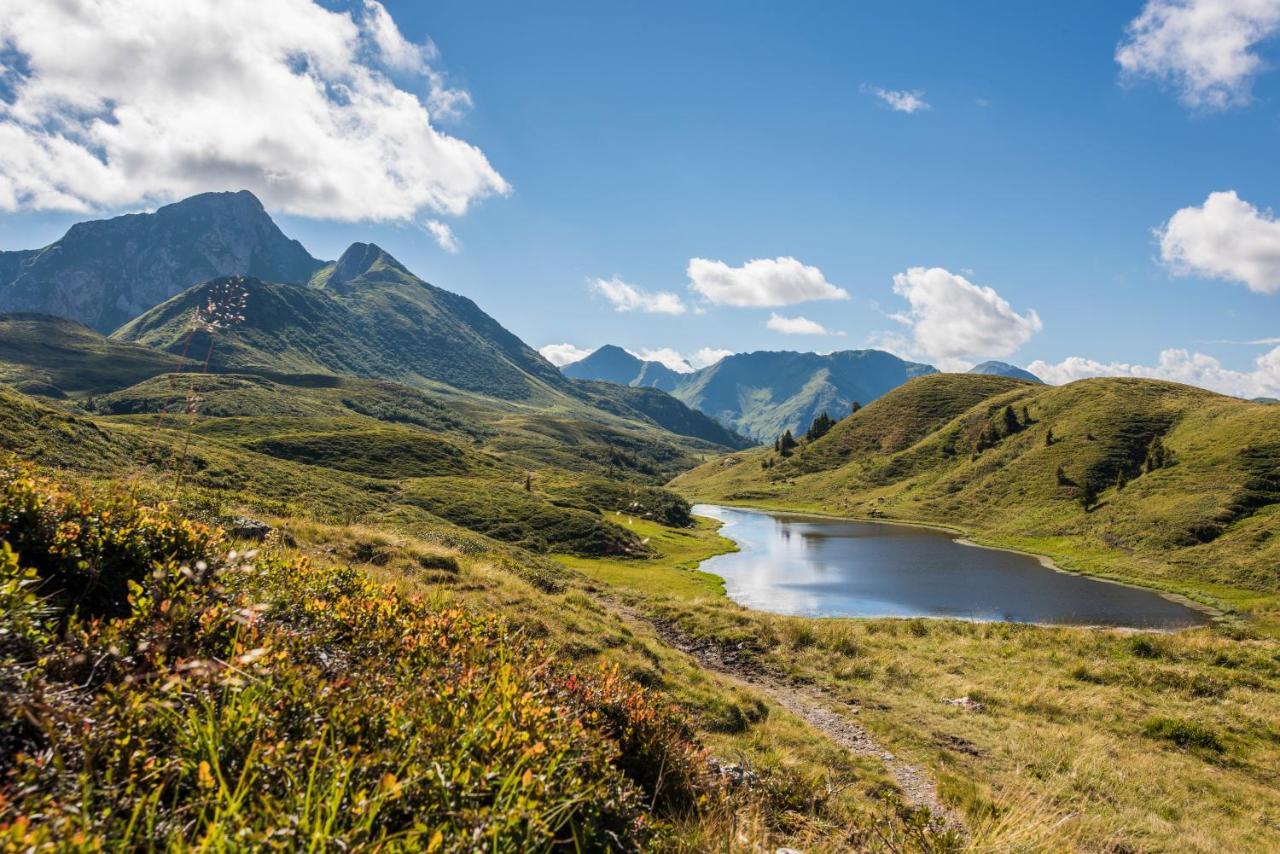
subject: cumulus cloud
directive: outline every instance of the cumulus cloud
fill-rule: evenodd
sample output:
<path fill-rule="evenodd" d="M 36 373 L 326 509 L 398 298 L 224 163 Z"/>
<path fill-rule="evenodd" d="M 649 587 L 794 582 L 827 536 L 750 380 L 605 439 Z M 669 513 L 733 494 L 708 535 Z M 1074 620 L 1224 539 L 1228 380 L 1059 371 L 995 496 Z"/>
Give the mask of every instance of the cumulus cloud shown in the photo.
<path fill-rule="evenodd" d="M 73 3 L 0 0 L 0 54 L 10 56 L 0 106 L 0 210 L 51 209 L 81 212 L 157 203 L 208 190 L 250 189 L 273 211 L 344 220 L 416 220 L 423 214 L 463 215 L 479 198 L 509 193 L 509 185 L 476 146 L 439 130 L 433 122 L 453 116 L 471 102 L 467 92 L 449 87 L 437 67 L 434 46 L 407 41 L 383 6 L 370 0 L 350 11 L 330 11 L 312 0 L 81 0 Z"/>
<path fill-rule="evenodd" d="M 964 277 L 942 268 L 915 267 L 894 276 L 893 290 L 909 302 L 909 310 L 891 316 L 911 330 L 911 339 L 906 342 L 898 342 L 897 348 L 920 354 L 934 361 L 943 369 L 960 370 L 977 360 L 1011 355 L 1043 327 L 1041 321 L 1034 309 L 1020 315 L 992 288 L 974 284 Z"/>
<path fill-rule="evenodd" d="M 770 317 L 765 326 L 771 330 L 786 334 L 801 335 L 843 335 L 843 332 L 836 332 L 829 330 L 821 324 L 802 316 L 790 317 L 783 316 L 776 313 L 771 313 Z"/>
<path fill-rule="evenodd" d="M 1060 384 L 1090 377 L 1117 376 L 1167 380 L 1196 386 L 1244 398 L 1280 396 L 1280 346 L 1256 358 L 1254 371 L 1237 371 L 1226 368 L 1213 356 L 1181 349 L 1163 349 L 1155 366 L 1117 362 L 1105 363 L 1074 355 L 1055 364 L 1038 360 L 1029 365 L 1028 369 L 1049 384 Z"/>
<path fill-rule="evenodd" d="M 644 361 L 651 361 L 660 363 L 672 370 L 681 373 L 689 373 L 694 370 L 685 357 L 673 348 L 666 347 L 653 349 L 627 350 Z"/>
<path fill-rule="evenodd" d="M 677 315 L 685 313 L 686 307 L 678 295 L 671 292 L 650 292 L 629 284 L 616 276 L 608 280 L 597 278 L 590 281 L 592 290 L 604 296 L 614 307 L 616 311 L 623 312 L 636 310 L 649 313 Z"/>
<path fill-rule="evenodd" d="M 712 303 L 744 307 L 771 307 L 789 305 L 813 300 L 848 299 L 849 295 L 845 290 L 828 282 L 819 268 L 803 264 L 792 256 L 772 259 L 755 259 L 739 267 L 731 267 L 722 261 L 694 258 L 689 261 L 687 271 L 691 288 Z"/>
<path fill-rule="evenodd" d="M 582 360 L 592 353 L 593 349 L 582 348 L 569 343 L 561 343 L 557 344 L 549 344 L 539 348 L 538 352 L 546 359 L 554 365 L 560 367 Z"/>
<path fill-rule="evenodd" d="M 925 110 L 931 109 L 931 105 L 924 100 L 924 90 L 887 90 L 883 88 L 874 86 L 864 86 L 863 91 L 872 94 L 883 102 L 892 110 L 909 114 Z"/>
<path fill-rule="evenodd" d="M 1181 208 L 1157 231 L 1163 261 L 1179 274 L 1199 274 L 1243 283 L 1255 292 L 1270 294 L 1280 292 L 1280 223 L 1270 210 L 1262 211 L 1238 197 L 1235 191 L 1212 192 L 1202 206 Z"/>
<path fill-rule="evenodd" d="M 1280 31 L 1280 0 L 1148 0 L 1141 13 L 1129 23 L 1124 39 L 1117 48 L 1115 57 L 1125 75 L 1152 77 L 1174 86 L 1184 104 L 1196 109 L 1220 110 L 1250 102 L 1252 79 L 1264 68 L 1264 62 L 1254 48 Z"/>
<path fill-rule="evenodd" d="M 717 363 L 727 357 L 734 354 L 734 351 L 726 349 L 719 349 L 708 347 L 703 347 L 688 356 L 686 360 L 696 369 L 700 369 Z"/>
<path fill-rule="evenodd" d="M 442 249 L 451 254 L 457 254 L 461 249 L 461 244 L 448 224 L 435 219 L 424 222 L 424 227 Z"/>

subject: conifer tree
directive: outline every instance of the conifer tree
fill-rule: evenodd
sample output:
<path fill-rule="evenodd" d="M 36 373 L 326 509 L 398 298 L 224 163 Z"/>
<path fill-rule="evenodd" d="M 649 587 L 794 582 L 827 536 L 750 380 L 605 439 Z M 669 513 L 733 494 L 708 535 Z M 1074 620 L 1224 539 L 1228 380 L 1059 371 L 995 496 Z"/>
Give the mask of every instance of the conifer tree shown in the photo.
<path fill-rule="evenodd" d="M 1003 416 L 1004 434 L 1007 436 L 1012 435 L 1020 431 L 1021 425 L 1014 410 L 1011 405 L 1006 405 L 1003 412 Z"/>
<path fill-rule="evenodd" d="M 785 456 L 789 456 L 798 444 L 794 438 L 790 430 L 788 428 L 780 438 L 778 446 L 779 453 Z"/>
<path fill-rule="evenodd" d="M 1152 440 L 1148 448 L 1144 464 L 1145 471 L 1148 473 L 1164 467 L 1168 464 L 1170 456 L 1165 447 L 1160 437 L 1156 436 Z"/>
<path fill-rule="evenodd" d="M 828 432 L 834 423 L 827 412 L 824 409 L 814 420 L 808 429 L 805 434 L 805 439 L 809 441 L 813 441 L 820 438 Z"/>

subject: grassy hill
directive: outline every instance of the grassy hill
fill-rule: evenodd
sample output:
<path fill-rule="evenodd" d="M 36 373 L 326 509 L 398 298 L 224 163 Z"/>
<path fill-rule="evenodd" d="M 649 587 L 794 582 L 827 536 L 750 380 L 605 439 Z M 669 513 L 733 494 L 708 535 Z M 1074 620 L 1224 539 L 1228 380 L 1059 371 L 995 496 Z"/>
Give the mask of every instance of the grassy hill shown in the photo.
<path fill-rule="evenodd" d="M 321 287 L 267 282 L 249 278 L 217 279 L 189 289 L 125 324 L 111 337 L 173 353 L 188 353 L 220 370 L 291 373 L 329 373 L 388 379 L 410 384 L 433 381 L 505 399 L 525 400 L 555 388 L 568 391 L 569 381 L 469 301 L 419 281 L 391 259 L 379 254 L 362 274 Z M 211 334 L 197 319 L 197 314 L 226 301 L 236 301 L 236 313 L 242 318 Z M 357 245 L 346 254 L 362 252 Z"/>
<path fill-rule="evenodd" d="M 997 376 L 942 375 L 914 380 L 838 423 L 827 435 L 784 458 L 762 449 L 716 460 L 676 479 L 671 486 L 689 498 L 814 509 L 854 516 L 923 521 L 959 526 L 992 542 L 1052 555 L 1066 566 L 1179 591 L 1247 611 L 1269 625 L 1280 617 L 1280 413 L 1273 408 L 1171 383 L 1133 379 L 1093 379 L 1053 388 Z"/>
<path fill-rule="evenodd" d="M 180 357 L 140 346 L 110 340 L 75 321 L 45 315 L 23 314 L 0 315 L 0 381 L 32 393 L 50 397 L 96 393 L 131 385 L 156 375 L 180 369 L 185 363 Z"/>
<path fill-rule="evenodd" d="M 894 790 L 871 762 L 856 762 L 747 690 L 699 670 L 646 625 L 617 611 L 606 591 L 550 556 L 602 557 L 643 568 L 660 559 L 650 539 L 699 545 L 714 533 L 692 528 L 687 504 L 669 492 L 594 466 L 583 448 L 559 441 L 559 431 L 590 431 L 583 422 L 526 413 L 475 434 L 441 421 L 431 433 L 409 420 L 411 389 L 392 410 L 389 384 L 356 380 L 288 386 L 259 377 L 197 374 L 209 412 L 165 414 L 155 403 L 172 392 L 167 375 L 95 400 L 108 414 L 78 415 L 0 386 L 0 448 L 56 468 L 38 471 L 0 462 L 0 538 L 19 555 L 0 559 L 0 840 L 19 848 L 46 846 L 72 835 L 146 847 L 285 838 L 371 846 L 470 850 L 477 831 L 503 851 L 549 845 L 708 850 L 733 832 L 760 844 L 864 844 L 884 833 L 937 841 L 932 850 L 954 850 L 954 840 L 891 802 Z M 498 450 L 536 432 L 582 469 L 542 467 L 529 482 L 522 463 L 538 452 L 532 443 Z M 242 515 L 268 522 L 265 543 L 226 542 L 212 528 L 240 529 Z M 707 751 L 725 762 L 750 762 L 753 786 L 734 792 Z M 95 721 L 85 737 L 44 724 L 70 715 Z M 21 792 L 7 784 L 11 768 L 23 776 Z M 393 418 L 352 413 L 352 404 Z"/>

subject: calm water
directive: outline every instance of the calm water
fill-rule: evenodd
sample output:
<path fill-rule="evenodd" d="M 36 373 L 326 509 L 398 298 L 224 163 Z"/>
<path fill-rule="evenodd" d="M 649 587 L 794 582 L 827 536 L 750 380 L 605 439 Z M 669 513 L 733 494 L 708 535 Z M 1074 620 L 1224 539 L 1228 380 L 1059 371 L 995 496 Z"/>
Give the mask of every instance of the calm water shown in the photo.
<path fill-rule="evenodd" d="M 738 543 L 741 551 L 705 560 L 699 568 L 725 578 L 728 595 L 743 605 L 771 612 L 807 616 L 922 616 L 1024 622 L 1118 626 L 1141 628 L 1176 628 L 1204 624 L 1209 616 L 1152 592 L 1055 571 L 1026 555 L 959 544 L 955 535 L 917 527 L 780 514 L 711 505 L 696 505 L 693 512 L 725 522 L 721 532 Z"/>

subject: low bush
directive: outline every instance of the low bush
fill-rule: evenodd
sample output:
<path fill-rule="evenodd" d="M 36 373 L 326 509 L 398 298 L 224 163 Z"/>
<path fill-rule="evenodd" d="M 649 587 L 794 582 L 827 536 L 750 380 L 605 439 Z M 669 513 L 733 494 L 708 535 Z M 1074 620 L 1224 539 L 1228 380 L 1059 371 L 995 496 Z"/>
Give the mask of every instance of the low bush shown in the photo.
<path fill-rule="evenodd" d="M 399 848 L 417 850 L 633 849 L 656 843 L 666 820 L 720 806 L 721 793 L 684 718 L 661 699 L 610 670 L 574 673 L 541 646 L 512 633 L 503 620 L 401 595 L 348 566 L 317 567 L 302 559 L 217 552 L 219 534 L 161 507 L 143 507 L 111 494 L 77 497 L 29 468 L 0 468 L 0 830 L 0 850 L 24 850 L 73 843 L 86 848 Z M 82 595 L 89 580 L 99 582 L 94 595 Z"/>
<path fill-rule="evenodd" d="M 1143 734 L 1151 738 L 1169 741 L 1181 747 L 1199 749 L 1217 753 L 1223 752 L 1225 747 L 1217 733 L 1207 727 L 1193 721 L 1163 717 L 1156 717 L 1146 721 L 1143 726 Z"/>

